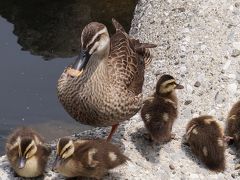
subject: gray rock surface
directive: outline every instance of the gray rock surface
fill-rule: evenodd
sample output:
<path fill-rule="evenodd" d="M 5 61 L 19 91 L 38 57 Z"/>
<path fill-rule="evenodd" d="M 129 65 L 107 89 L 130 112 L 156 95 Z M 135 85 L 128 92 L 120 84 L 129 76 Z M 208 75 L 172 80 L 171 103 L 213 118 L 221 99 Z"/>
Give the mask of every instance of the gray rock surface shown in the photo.
<path fill-rule="evenodd" d="M 161 74 L 168 73 L 176 77 L 179 82 L 185 86 L 185 89 L 178 92 L 179 102 L 179 117 L 173 127 L 173 132 L 176 133 L 176 138 L 167 144 L 163 145 L 154 145 L 148 142 L 143 136 L 145 130 L 139 114 L 135 115 L 131 120 L 121 125 L 120 129 L 114 137 L 113 142 L 119 145 L 124 152 L 132 161 L 112 171 L 105 179 L 179 179 L 183 180 L 192 179 L 239 179 L 239 173 L 235 168 L 236 159 L 235 154 L 229 147 L 226 152 L 226 171 L 222 173 L 216 173 L 208 171 L 191 153 L 189 149 L 182 144 L 182 137 L 185 132 L 185 127 L 188 121 L 193 117 L 205 114 L 213 115 L 217 117 L 222 125 L 224 126 L 227 114 L 232 105 L 240 98 L 240 56 L 235 55 L 240 49 L 240 2 L 236 0 L 204 0 L 200 1 L 192 0 L 161 0 L 140 0 L 136 8 L 134 18 L 132 22 L 132 28 L 130 34 L 144 42 L 151 42 L 155 43 L 159 46 L 153 50 L 153 61 L 147 69 L 144 87 L 144 96 L 151 94 L 154 89 L 157 80 Z M 0 158 L 0 177 L 7 177 L 5 179 L 14 179 L 9 170 L 5 157 Z M 92 136 L 105 137 L 108 129 L 102 129 L 98 128 L 94 131 L 89 131 L 76 135 L 77 137 Z M 58 175 L 48 170 L 44 179 L 62 179 Z M 196 82 L 201 85 L 196 87 Z"/>

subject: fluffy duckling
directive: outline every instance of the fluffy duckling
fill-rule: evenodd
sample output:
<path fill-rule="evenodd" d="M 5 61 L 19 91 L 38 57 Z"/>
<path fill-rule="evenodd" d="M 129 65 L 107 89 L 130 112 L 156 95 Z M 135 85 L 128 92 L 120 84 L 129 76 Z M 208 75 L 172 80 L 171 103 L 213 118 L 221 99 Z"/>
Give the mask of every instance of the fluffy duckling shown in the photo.
<path fill-rule="evenodd" d="M 210 170 L 220 172 L 220 171 L 224 171 L 225 167 L 225 158 L 224 154 L 225 152 L 224 137 L 223 130 L 222 128 L 212 116 L 204 115 L 206 116 L 201 116 L 197 118 L 193 118 L 188 124 L 186 130 L 186 142 L 189 144 L 192 151 Z"/>
<path fill-rule="evenodd" d="M 32 178 L 33 177 L 37 177 L 43 174 L 48 158 L 51 152 L 50 148 L 48 148 L 44 145 L 43 144 L 43 139 L 38 133 L 31 129 L 26 127 L 16 129 L 12 134 L 10 134 L 6 143 L 6 151 L 7 157 L 11 166 L 17 174 L 18 175 L 22 177 Z"/>
<path fill-rule="evenodd" d="M 240 101 L 238 101 L 238 102 L 234 104 L 228 115 L 227 122 L 226 131 L 225 131 L 227 136 L 229 140 L 233 140 L 233 142 L 239 152 L 240 148 Z"/>
<path fill-rule="evenodd" d="M 66 177 L 89 177 L 93 178 L 100 179 L 107 173 L 109 169 L 112 169 L 124 163 L 129 159 L 121 153 L 119 149 L 114 145 L 104 140 L 73 140 L 69 138 L 61 138 L 58 142 L 57 146 L 56 159 L 53 165 L 53 170 L 55 170 Z"/>
<path fill-rule="evenodd" d="M 178 114 L 177 103 L 178 105 L 175 89 L 181 89 L 185 88 L 181 85 L 176 83 L 175 79 L 170 75 L 163 75 L 158 81 L 156 87 L 156 92 L 145 100 L 143 107 L 141 111 L 141 116 L 150 135 L 150 138 L 154 141 L 159 143 L 163 142 L 167 142 L 171 140 L 173 135 L 174 134 L 171 134 L 173 124 Z"/>
<path fill-rule="evenodd" d="M 228 116 L 226 124 L 226 131 L 225 129 L 226 136 L 226 140 L 231 144 L 233 143 L 236 148 L 237 155 L 239 158 L 240 150 L 240 101 L 239 101 L 234 104 L 229 113 Z M 238 163 L 235 168 L 235 169 L 239 169 L 240 168 L 240 164 L 238 161 Z"/>

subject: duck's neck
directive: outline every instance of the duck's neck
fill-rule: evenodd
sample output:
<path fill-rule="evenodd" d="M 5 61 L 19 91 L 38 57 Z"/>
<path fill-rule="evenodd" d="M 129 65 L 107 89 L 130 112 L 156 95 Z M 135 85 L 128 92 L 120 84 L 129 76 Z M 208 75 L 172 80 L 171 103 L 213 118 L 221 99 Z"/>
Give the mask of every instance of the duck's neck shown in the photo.
<path fill-rule="evenodd" d="M 172 91 L 167 93 L 163 93 L 157 92 L 159 93 L 155 92 L 155 96 L 169 99 L 175 102 L 176 100 L 176 92 L 174 91 Z"/>
<path fill-rule="evenodd" d="M 106 52 L 99 54 L 101 53 L 97 53 L 92 55 L 86 68 L 86 72 L 85 76 L 89 78 L 93 75 L 95 74 L 101 77 L 106 77 L 107 71 L 107 62 L 109 51 L 106 51 Z"/>

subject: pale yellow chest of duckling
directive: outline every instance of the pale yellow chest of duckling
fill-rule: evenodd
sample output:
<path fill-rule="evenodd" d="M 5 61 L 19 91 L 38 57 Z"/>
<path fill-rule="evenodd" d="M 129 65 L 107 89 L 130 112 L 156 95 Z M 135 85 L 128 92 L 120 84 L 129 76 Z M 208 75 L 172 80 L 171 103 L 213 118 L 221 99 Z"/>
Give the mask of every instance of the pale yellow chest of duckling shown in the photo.
<path fill-rule="evenodd" d="M 95 169 L 91 170 L 84 168 L 84 167 L 80 161 L 75 161 L 71 159 L 70 159 L 63 165 L 65 166 L 59 166 L 59 168 L 57 170 L 59 173 L 66 177 L 74 177 L 81 176 L 92 177 L 96 177 L 96 175 L 95 174 L 99 171 L 93 170 Z"/>
<path fill-rule="evenodd" d="M 35 156 L 32 157 L 26 161 L 26 163 L 24 167 L 25 168 L 19 169 L 18 167 L 14 167 L 14 169 L 18 175 L 19 175 L 23 177 L 36 177 L 41 175 L 42 173 L 42 172 L 39 167 L 38 158 Z"/>
<path fill-rule="evenodd" d="M 81 172 L 82 166 L 82 164 L 80 162 L 76 163 L 76 162 L 70 159 L 71 160 L 68 160 L 64 166 L 59 166 L 58 171 L 60 173 L 64 176 L 69 177 L 79 176 L 79 172 Z"/>

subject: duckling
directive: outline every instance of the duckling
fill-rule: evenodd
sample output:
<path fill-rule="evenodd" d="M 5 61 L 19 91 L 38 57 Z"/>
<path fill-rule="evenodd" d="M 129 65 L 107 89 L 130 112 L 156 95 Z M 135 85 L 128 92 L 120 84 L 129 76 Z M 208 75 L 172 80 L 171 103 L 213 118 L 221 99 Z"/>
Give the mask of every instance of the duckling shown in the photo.
<path fill-rule="evenodd" d="M 122 26 L 114 19 L 112 19 L 113 24 L 116 28 L 116 32 L 110 39 L 108 31 L 105 25 L 97 22 L 92 22 L 84 27 L 81 36 L 81 52 L 79 56 L 73 64 L 67 67 L 59 78 L 57 87 L 59 100 L 67 112 L 76 120 L 84 124 L 99 127 L 103 127 L 112 126 L 112 129 L 107 139 L 109 141 L 120 123 L 129 119 L 138 112 L 142 105 L 142 88 L 144 80 L 144 76 L 145 64 L 149 64 L 150 54 L 148 48 L 153 48 L 157 46 L 153 44 L 141 43 L 137 40 L 132 38 L 127 34 Z"/>
<path fill-rule="evenodd" d="M 177 97 L 175 91 L 177 89 L 181 89 L 185 88 L 181 85 L 176 83 L 175 79 L 170 75 L 166 74 L 166 75 L 161 76 L 157 83 L 156 88 L 156 92 L 145 100 L 144 104 L 141 110 L 141 116 L 144 122 L 145 126 L 148 131 L 150 135 L 151 140 L 156 141 L 154 142 L 162 143 L 170 141 L 174 135 L 172 134 L 171 133 L 173 124 L 176 118 L 177 118 L 178 112 L 177 105 L 178 107 Z"/>
<path fill-rule="evenodd" d="M 104 140 L 73 140 L 69 138 L 62 138 L 58 141 L 57 146 L 56 159 L 53 165 L 53 170 L 55 170 L 61 174 L 66 177 L 89 177 L 93 178 L 100 179 L 107 173 L 109 169 L 112 169 L 120 165 L 125 163 L 125 162 L 130 159 L 123 155 L 118 148 L 114 145 Z"/>
<path fill-rule="evenodd" d="M 225 154 L 224 136 L 222 127 L 217 122 L 212 116 L 205 115 L 195 118 L 193 118 L 188 124 L 186 128 L 186 143 L 188 143 L 189 144 L 192 151 L 210 170 L 218 172 L 226 170 L 225 169 Z"/>
<path fill-rule="evenodd" d="M 225 134 L 229 137 L 228 139 L 233 141 L 233 142 L 236 147 L 237 151 L 240 151 L 240 101 L 238 101 L 238 102 L 234 104 L 228 115 L 226 129 Z"/>
<path fill-rule="evenodd" d="M 46 147 L 43 143 L 43 138 L 36 132 L 33 129 L 25 127 L 23 127 L 15 130 L 14 130 L 12 134 L 10 134 L 6 143 L 6 151 L 7 157 L 11 166 L 14 170 L 16 174 L 22 177 L 31 178 L 41 176 L 43 173 L 49 156 L 51 152 L 50 148 Z"/>

